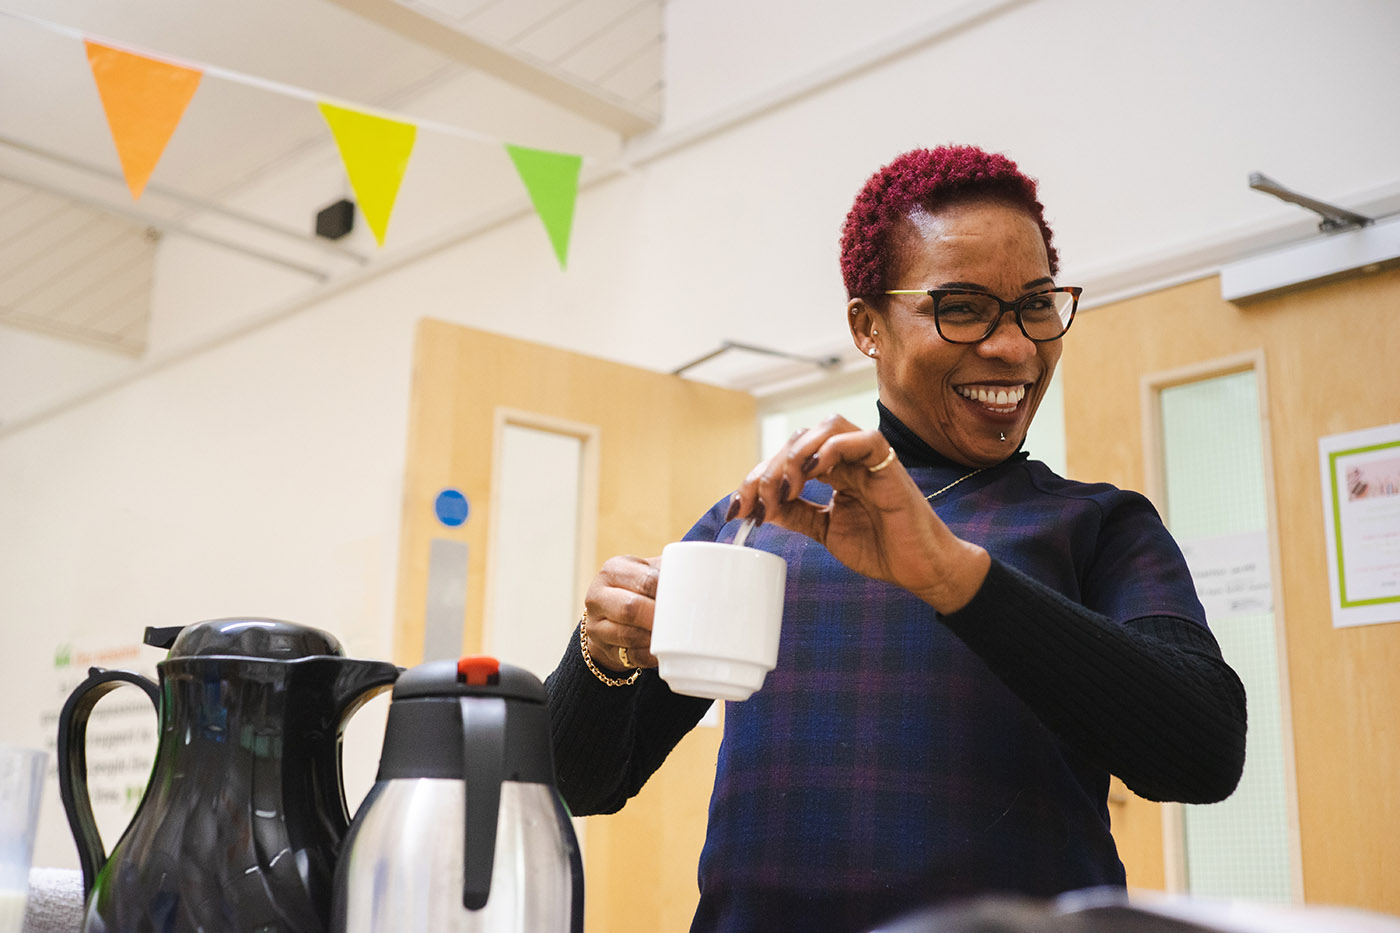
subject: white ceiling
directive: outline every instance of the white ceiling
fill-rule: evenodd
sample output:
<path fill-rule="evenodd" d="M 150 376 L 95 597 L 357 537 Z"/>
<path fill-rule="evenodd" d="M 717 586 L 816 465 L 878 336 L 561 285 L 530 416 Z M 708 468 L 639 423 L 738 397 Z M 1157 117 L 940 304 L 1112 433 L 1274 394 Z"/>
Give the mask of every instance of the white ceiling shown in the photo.
<path fill-rule="evenodd" d="M 656 126 L 662 107 L 662 60 L 663 46 L 662 0 L 330 0 L 377 23 L 478 68 L 482 68 L 628 135 Z"/>
<path fill-rule="evenodd" d="M 162 232 L 178 232 L 257 256 L 321 281 L 367 257 L 312 235 L 312 218 L 251 216 L 236 209 L 239 193 L 310 148 L 326 145 L 327 127 L 304 101 L 254 83 L 218 78 L 218 70 L 390 112 L 478 72 L 517 86 L 551 113 L 562 109 L 623 138 L 658 122 L 662 89 L 662 0 L 241 0 L 236 4 L 201 4 L 195 16 L 183 0 L 0 0 L 0 322 L 139 356 L 144 348 L 157 241 Z M 209 70 L 139 203 L 127 191 L 79 36 Z"/>
<path fill-rule="evenodd" d="M 154 272 L 156 234 L 149 228 L 114 215 L 95 211 L 70 196 L 0 179 L 0 302 L 0 320 L 52 335 L 135 354 L 144 349 Z"/>

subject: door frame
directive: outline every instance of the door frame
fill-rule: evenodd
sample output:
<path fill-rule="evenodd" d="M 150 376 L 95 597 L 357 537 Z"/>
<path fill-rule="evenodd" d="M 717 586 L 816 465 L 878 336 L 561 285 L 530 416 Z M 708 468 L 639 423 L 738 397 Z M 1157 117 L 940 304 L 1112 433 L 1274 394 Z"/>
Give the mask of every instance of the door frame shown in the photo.
<path fill-rule="evenodd" d="M 1165 453 L 1160 397 L 1165 389 L 1244 372 L 1255 373 L 1260 435 L 1273 606 L 1276 665 L 1278 675 L 1288 843 L 1290 850 L 1290 892 L 1293 903 L 1303 902 L 1302 855 L 1293 722 L 1283 592 L 1277 506 L 1266 359 L 1262 348 L 1143 375 L 1140 382 L 1140 396 L 1145 494 L 1165 519 L 1167 508 L 1164 461 Z M 1161 806 L 1165 890 L 1170 893 L 1189 893 L 1183 804 L 1170 802 Z"/>

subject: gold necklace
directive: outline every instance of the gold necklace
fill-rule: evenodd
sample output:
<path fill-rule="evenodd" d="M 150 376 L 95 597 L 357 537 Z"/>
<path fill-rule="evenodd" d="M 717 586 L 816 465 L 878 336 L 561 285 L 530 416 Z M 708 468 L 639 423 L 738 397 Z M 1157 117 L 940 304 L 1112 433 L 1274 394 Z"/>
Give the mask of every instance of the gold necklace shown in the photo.
<path fill-rule="evenodd" d="M 927 501 L 931 501 L 936 497 L 946 492 L 962 482 L 990 468 L 991 467 L 984 467 L 975 470 L 958 478 L 949 484 L 931 494 L 925 497 Z"/>

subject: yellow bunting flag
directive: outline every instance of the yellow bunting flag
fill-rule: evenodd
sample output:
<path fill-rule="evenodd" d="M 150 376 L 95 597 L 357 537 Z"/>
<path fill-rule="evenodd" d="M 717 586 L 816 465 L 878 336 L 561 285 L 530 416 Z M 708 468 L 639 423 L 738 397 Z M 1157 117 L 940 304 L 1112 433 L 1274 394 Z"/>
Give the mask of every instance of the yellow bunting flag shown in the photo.
<path fill-rule="evenodd" d="M 154 169 L 200 82 L 202 72 L 134 54 L 85 40 L 88 58 L 128 186 L 134 198 L 139 199 Z"/>
<path fill-rule="evenodd" d="M 506 144 L 506 149 L 527 189 L 533 205 L 545 228 L 562 269 L 566 263 L 582 158 L 576 155 L 528 148 Z"/>
<path fill-rule="evenodd" d="M 319 107 L 337 143 L 348 177 L 361 209 L 379 245 L 383 245 L 388 223 L 415 141 L 417 126 L 411 124 L 319 102 Z"/>

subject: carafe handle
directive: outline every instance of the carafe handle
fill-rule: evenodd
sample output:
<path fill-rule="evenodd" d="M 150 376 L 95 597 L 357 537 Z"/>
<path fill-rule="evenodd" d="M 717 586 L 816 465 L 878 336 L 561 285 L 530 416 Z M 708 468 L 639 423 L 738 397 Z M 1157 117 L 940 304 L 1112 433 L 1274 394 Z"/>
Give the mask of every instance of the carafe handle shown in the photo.
<path fill-rule="evenodd" d="M 465 839 L 463 904 L 468 910 L 479 910 L 485 906 L 490 895 L 497 831 L 501 784 L 504 777 L 507 715 L 506 699 L 497 697 L 462 697 L 460 701 L 464 743 L 463 758 L 465 793 Z"/>
<path fill-rule="evenodd" d="M 350 718 L 373 698 L 391 688 L 401 672 L 400 668 L 388 662 L 366 661 L 337 658 L 317 659 L 314 663 L 332 665 L 337 671 L 333 688 L 333 702 L 337 711 L 337 730 L 341 735 Z M 338 792 L 339 812 L 343 822 L 337 834 L 343 836 L 351 821 L 344 785 L 344 773 L 341 749 L 337 749 L 335 787 Z"/>
<path fill-rule="evenodd" d="M 89 669 L 89 676 L 70 694 L 60 714 L 57 744 L 59 781 L 62 800 L 77 848 L 82 871 L 85 895 L 91 892 L 97 876 L 107 857 L 93 813 L 87 785 L 86 731 L 91 712 L 101 698 L 124 683 L 130 683 L 142 688 L 153 704 L 159 719 L 160 695 L 158 685 L 134 672 L 93 667 Z"/>

